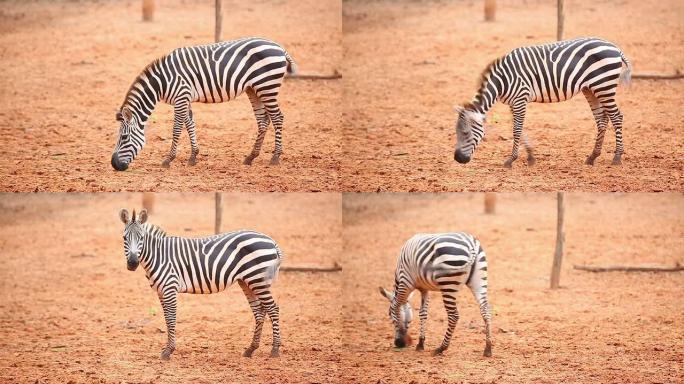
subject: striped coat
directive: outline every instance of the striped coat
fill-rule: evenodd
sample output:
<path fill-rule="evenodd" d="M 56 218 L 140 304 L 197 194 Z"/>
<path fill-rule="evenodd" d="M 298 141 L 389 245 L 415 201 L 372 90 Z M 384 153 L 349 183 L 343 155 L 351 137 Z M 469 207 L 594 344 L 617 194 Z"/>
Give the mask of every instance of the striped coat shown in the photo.
<path fill-rule="evenodd" d="M 121 210 L 120 217 L 125 226 L 124 231 L 124 248 L 128 269 L 133 271 L 142 264 L 151 287 L 157 292 L 163 309 L 168 331 L 168 341 L 161 354 L 162 359 L 169 359 L 175 347 L 176 302 L 178 293 L 206 294 L 220 292 L 237 282 L 245 294 L 254 315 L 256 324 L 252 342 L 245 352 L 244 356 L 250 356 L 259 345 L 262 327 L 266 314 L 271 318 L 273 329 L 273 344 L 271 356 L 275 357 L 279 355 L 280 338 L 279 327 L 279 308 L 272 296 L 271 287 L 275 280 L 282 260 L 282 253 L 273 239 L 261 233 L 244 230 L 200 238 L 170 237 L 160 228 L 147 223 L 147 214 L 145 210 L 141 211 L 137 218 L 134 210 L 131 219 L 127 210 Z"/>
<path fill-rule="evenodd" d="M 456 296 L 462 285 L 468 285 L 480 307 L 480 311 L 485 323 L 486 344 L 484 352 L 484 356 L 491 356 L 491 341 L 490 324 L 491 318 L 487 296 L 487 266 L 486 255 L 478 240 L 470 234 L 459 232 L 460 233 L 416 234 L 404 244 L 399 255 L 395 272 L 394 291 L 389 291 L 381 287 L 380 291 L 390 302 L 389 315 L 395 327 L 394 343 L 398 347 L 403 347 L 411 343 L 407 331 L 413 316 L 411 307 L 408 301 L 415 289 L 421 293 L 420 322 L 420 337 L 416 349 L 423 351 L 429 300 L 429 291 L 437 291 L 441 293 L 448 316 L 448 327 L 441 345 L 433 353 L 440 354 L 448 348 L 455 327 L 459 317 L 456 301 Z"/>
<path fill-rule="evenodd" d="M 547 103 L 565 101 L 580 93 L 585 96 L 594 116 L 598 131 L 593 151 L 585 162 L 591 165 L 600 154 L 608 121 L 612 123 L 616 136 L 616 149 L 612 164 L 619 165 L 623 151 L 622 134 L 622 115 L 615 102 L 616 89 L 619 83 L 629 84 L 631 76 L 631 65 L 621 50 L 611 42 L 595 38 L 580 38 L 541 45 L 521 47 L 493 61 L 482 73 L 480 87 L 472 102 L 456 107 L 458 118 L 456 125 L 457 143 L 453 158 L 460 163 L 467 163 L 484 135 L 484 122 L 486 114 L 497 100 L 509 105 L 513 114 L 513 151 L 504 164 L 508 168 L 517 159 L 527 105 L 532 102 Z M 534 164 L 533 150 L 528 141 L 524 140 L 528 155 L 528 164 Z"/>
<path fill-rule="evenodd" d="M 283 116 L 278 103 L 278 94 L 285 75 L 296 71 L 296 64 L 284 48 L 272 41 L 260 38 L 251 37 L 236 40 L 204 45 L 179 48 L 149 64 L 138 76 L 130 87 L 116 116 L 120 124 L 118 139 L 110 162 L 115 169 L 121 171 L 125 170 L 145 144 L 145 126 L 157 103 L 161 101 L 174 106 L 174 121 L 171 148 L 161 165 L 168 168 L 176 156 L 178 141 L 184 127 L 188 132 L 192 151 L 188 163 L 195 166 L 199 151 L 196 136 L 194 119 L 190 104 L 194 102 L 219 103 L 232 100 L 244 93 L 249 97 L 257 124 L 257 136 L 253 149 L 244 162 L 248 165 L 259 155 L 267 128 L 272 122 L 275 130 L 275 149 L 270 163 L 277 164 L 282 150 L 282 138 Z"/>

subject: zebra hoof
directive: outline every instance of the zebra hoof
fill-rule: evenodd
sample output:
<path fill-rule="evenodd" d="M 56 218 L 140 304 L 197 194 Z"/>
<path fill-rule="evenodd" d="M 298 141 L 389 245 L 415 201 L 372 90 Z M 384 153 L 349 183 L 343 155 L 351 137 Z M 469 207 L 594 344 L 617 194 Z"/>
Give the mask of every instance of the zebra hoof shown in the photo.
<path fill-rule="evenodd" d="M 511 169 L 512 167 L 513 160 L 509 159 L 505 161 L 503 166 L 508 169 Z"/>
<path fill-rule="evenodd" d="M 272 166 L 276 166 L 280 164 L 279 157 L 275 157 L 275 155 L 270 161 L 269 165 L 270 164 Z"/>
<path fill-rule="evenodd" d="M 596 157 L 590 156 L 586 159 L 585 164 L 588 165 L 594 165 L 595 158 Z"/>
<path fill-rule="evenodd" d="M 163 161 L 161 165 L 162 167 L 167 169 L 170 168 L 170 162 L 172 161 L 167 159 Z"/>
<path fill-rule="evenodd" d="M 621 158 L 619 157 L 614 157 L 614 158 L 611 163 L 611 165 L 616 166 L 622 165 Z"/>
<path fill-rule="evenodd" d="M 244 159 L 243 164 L 246 165 L 251 165 L 253 161 L 254 157 L 252 156 L 248 156 Z"/>
<path fill-rule="evenodd" d="M 197 163 L 197 161 L 195 157 L 190 157 L 188 161 L 188 165 L 193 166 L 195 166 Z"/>
<path fill-rule="evenodd" d="M 491 357 L 492 355 L 491 346 L 489 345 L 488 344 L 485 348 L 483 355 L 486 357 Z"/>
<path fill-rule="evenodd" d="M 441 356 L 445 350 L 445 348 L 441 347 L 436 348 L 432 353 L 433 356 Z"/>
<path fill-rule="evenodd" d="M 418 351 L 422 351 L 424 350 L 424 346 L 422 341 L 420 342 L 416 345 L 416 346 L 415 350 Z"/>
<path fill-rule="evenodd" d="M 279 351 L 277 350 L 272 350 L 270 354 L 270 358 L 279 358 L 280 356 Z"/>
<path fill-rule="evenodd" d="M 166 349 L 164 349 L 161 354 L 160 357 L 160 359 L 166 361 L 170 360 L 170 358 L 172 351 L 170 351 Z"/>
<path fill-rule="evenodd" d="M 256 348 L 249 347 L 251 348 L 247 348 L 243 353 L 243 357 L 249 357 L 251 358 L 253 353 L 255 349 Z"/>
<path fill-rule="evenodd" d="M 536 159 L 532 156 L 528 156 L 527 160 L 528 166 L 532 166 L 536 164 Z"/>

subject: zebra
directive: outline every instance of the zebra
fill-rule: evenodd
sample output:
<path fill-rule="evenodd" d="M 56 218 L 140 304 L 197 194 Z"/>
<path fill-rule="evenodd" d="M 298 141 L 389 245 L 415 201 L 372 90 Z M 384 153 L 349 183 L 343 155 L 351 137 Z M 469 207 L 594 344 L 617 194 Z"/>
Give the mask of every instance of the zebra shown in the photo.
<path fill-rule="evenodd" d="M 178 142 L 183 128 L 187 129 L 191 144 L 191 155 L 187 164 L 195 166 L 199 152 L 191 102 L 218 103 L 234 99 L 244 92 L 250 100 L 258 128 L 256 141 L 251 152 L 244 160 L 244 164 L 250 165 L 259 154 L 268 126 L 272 121 L 275 132 L 275 149 L 269 164 L 277 166 L 282 150 L 282 133 L 284 117 L 278 105 L 278 93 L 286 73 L 295 74 L 297 67 L 291 56 L 277 43 L 262 38 L 251 37 L 211 44 L 178 48 L 149 64 L 138 76 L 130 87 L 116 117 L 120 124 L 118 139 L 111 160 L 112 167 L 119 171 L 125 171 L 145 144 L 145 126 L 157 103 L 162 100 L 174 107 L 173 135 L 170 150 L 161 164 L 167 169 L 176 156 Z"/>
<path fill-rule="evenodd" d="M 487 296 L 487 266 L 486 255 L 479 241 L 470 234 L 459 232 L 458 233 L 416 234 L 404 244 L 399 255 L 395 275 L 394 291 L 389 291 L 380 286 L 380 293 L 390 302 L 389 315 L 395 328 L 394 345 L 400 349 L 412 343 L 407 331 L 414 316 L 409 300 L 417 289 L 421 294 L 421 305 L 419 313 L 420 323 L 420 335 L 416 350 L 423 351 L 428 311 L 429 291 L 440 291 L 448 317 L 448 327 L 441 345 L 433 351 L 433 355 L 441 355 L 448 347 L 459 316 L 456 304 L 456 295 L 461 285 L 465 283 L 470 289 L 479 305 L 481 315 L 485 324 L 486 344 L 483 355 L 489 358 L 492 354 L 491 327 L 491 316 Z"/>
<path fill-rule="evenodd" d="M 471 102 L 455 108 L 458 115 L 456 126 L 457 140 L 454 158 L 457 162 L 464 164 L 469 162 L 474 151 L 484 135 L 484 122 L 486 114 L 498 99 L 509 105 L 513 115 L 513 147 L 511 156 L 503 164 L 509 169 L 517 158 L 521 135 L 528 155 L 528 166 L 535 163 L 532 146 L 522 133 L 527 104 L 531 102 L 550 103 L 568 100 L 580 92 L 585 96 L 592 111 L 598 129 L 594 149 L 584 163 L 591 165 L 600 154 L 608 121 L 612 122 L 616 138 L 616 148 L 612 164 L 620 165 L 623 152 L 622 129 L 623 115 L 618 108 L 615 101 L 616 90 L 619 83 L 629 85 L 631 78 L 631 64 L 620 49 L 612 43 L 596 38 L 579 38 L 553 43 L 518 48 L 490 63 L 482 73 L 480 88 Z"/>
<path fill-rule="evenodd" d="M 161 303 L 167 328 L 167 343 L 161 353 L 161 360 L 169 360 L 176 347 L 175 336 L 177 293 L 209 294 L 222 291 L 237 281 L 245 295 L 253 313 L 256 325 L 251 343 L 242 355 L 249 358 L 259 346 L 264 320 L 267 314 L 272 321 L 273 341 L 270 357 L 278 357 L 280 344 L 279 309 L 271 293 L 271 287 L 275 280 L 283 257 L 280 249 L 274 240 L 266 235 L 253 231 L 243 230 L 200 238 L 170 237 L 160 227 L 147 223 L 147 211 L 143 209 L 137 217 L 134 209 L 131 217 L 126 209 L 121 209 L 119 216 L 125 226 L 123 234 L 124 252 L 128 270 L 135 271 L 141 263 L 151 286 L 156 291 Z"/>

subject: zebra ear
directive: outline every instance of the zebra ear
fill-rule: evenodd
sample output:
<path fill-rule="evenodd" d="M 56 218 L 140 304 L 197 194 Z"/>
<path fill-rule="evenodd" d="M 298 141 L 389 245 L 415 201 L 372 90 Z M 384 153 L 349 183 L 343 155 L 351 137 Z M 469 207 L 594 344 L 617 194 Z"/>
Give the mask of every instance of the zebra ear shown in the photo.
<path fill-rule="evenodd" d="M 390 301 L 392 300 L 394 295 L 390 292 L 385 289 L 386 288 L 380 287 L 379 286 L 379 290 L 382 295 Z"/>
<path fill-rule="evenodd" d="M 121 111 L 121 114 L 124 120 L 128 122 L 129 122 L 132 120 L 133 116 L 132 111 L 127 107 L 123 107 Z"/>
<path fill-rule="evenodd" d="M 117 121 L 123 121 L 123 117 L 121 112 L 119 111 L 120 112 L 116 112 L 116 116 L 115 116 Z"/>
<path fill-rule="evenodd" d="M 464 108 L 460 105 L 456 105 L 454 108 L 454 111 L 459 115 L 463 112 Z"/>
<path fill-rule="evenodd" d="M 121 209 L 120 213 L 119 214 L 120 220 L 125 224 L 127 224 L 129 221 L 129 212 L 125 209 Z"/>
<path fill-rule="evenodd" d="M 140 224 L 144 224 L 147 220 L 148 217 L 146 209 L 142 209 L 139 214 L 138 221 Z"/>

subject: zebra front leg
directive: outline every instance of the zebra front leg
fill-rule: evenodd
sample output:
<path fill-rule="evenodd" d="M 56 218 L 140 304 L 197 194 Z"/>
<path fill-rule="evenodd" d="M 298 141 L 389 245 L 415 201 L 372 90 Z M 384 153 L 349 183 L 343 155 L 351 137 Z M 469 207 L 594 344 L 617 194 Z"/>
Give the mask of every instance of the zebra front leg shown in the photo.
<path fill-rule="evenodd" d="M 450 342 L 452 336 L 456 325 L 459 319 L 459 315 L 456 303 L 455 297 L 448 293 L 444 292 L 442 293 L 444 305 L 448 316 L 448 326 L 446 331 L 445 336 L 441 345 L 433 351 L 433 356 L 440 355 L 446 350 L 448 349 Z M 454 294 L 458 291 L 458 286 L 452 288 L 451 290 Z"/>
<path fill-rule="evenodd" d="M 175 333 L 177 297 L 176 292 L 166 292 L 162 295 L 160 295 L 160 299 L 164 314 L 164 316 L 167 328 L 167 345 L 162 350 L 160 358 L 163 360 L 169 360 L 171 355 L 175 349 Z"/>
<path fill-rule="evenodd" d="M 586 89 L 583 93 L 589 104 L 597 126 L 597 134 L 595 142 L 595 146 L 591 154 L 586 158 L 585 164 L 589 165 L 593 165 L 596 158 L 600 156 L 608 121 L 608 117 L 598 100 L 590 90 Z"/>
<path fill-rule="evenodd" d="M 279 307 L 275 302 L 269 290 L 257 294 L 257 298 L 258 298 L 268 314 L 272 324 L 273 340 L 272 349 L 269 357 L 275 358 L 279 357 L 279 350 L 281 342 L 280 336 L 279 323 Z"/>
<path fill-rule="evenodd" d="M 191 155 L 187 163 L 192 166 L 196 165 L 197 161 L 197 157 L 199 153 L 199 150 L 196 137 L 196 127 L 191 108 L 188 105 L 188 114 L 185 123 L 186 129 L 187 129 L 191 144 Z"/>
<path fill-rule="evenodd" d="M 518 158 L 519 152 L 519 146 L 522 133 L 524 120 L 526 111 L 526 103 L 518 103 L 510 107 L 512 112 L 514 121 L 513 134 L 513 147 L 511 155 L 504 163 L 504 167 L 508 168 L 512 168 L 513 162 Z"/>
<path fill-rule="evenodd" d="M 188 108 L 189 102 L 185 100 L 181 101 L 177 101 L 174 105 L 174 117 L 173 136 L 172 141 L 171 148 L 168 154 L 162 162 L 162 166 L 165 168 L 169 168 L 171 162 L 175 159 L 177 152 L 177 148 L 181 133 L 188 114 L 187 112 Z"/>
<path fill-rule="evenodd" d="M 282 153 L 282 133 L 284 117 L 277 105 L 272 109 L 267 108 L 269 115 L 270 119 L 273 123 L 274 128 L 275 132 L 275 147 L 273 155 L 270 161 L 270 165 L 279 165 L 279 159 Z"/>
<path fill-rule="evenodd" d="M 240 280 L 239 284 L 248 300 L 250 306 L 255 319 L 255 327 L 252 342 L 246 349 L 243 354 L 244 357 L 251 357 L 253 353 L 259 346 L 265 315 L 266 317 L 266 311 L 260 302 L 246 283 Z"/>
<path fill-rule="evenodd" d="M 424 346 L 426 327 L 428 313 L 429 295 L 428 297 L 429 291 L 421 291 L 421 305 L 419 313 L 420 323 L 420 332 L 419 341 L 416 347 L 416 351 L 420 351 L 424 350 Z"/>

